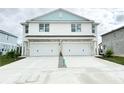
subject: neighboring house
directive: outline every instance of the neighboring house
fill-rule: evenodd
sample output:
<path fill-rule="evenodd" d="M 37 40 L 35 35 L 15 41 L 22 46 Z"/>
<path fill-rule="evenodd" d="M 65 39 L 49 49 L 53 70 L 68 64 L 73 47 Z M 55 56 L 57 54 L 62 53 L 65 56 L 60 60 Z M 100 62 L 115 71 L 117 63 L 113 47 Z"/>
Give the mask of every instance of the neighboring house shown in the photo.
<path fill-rule="evenodd" d="M 63 9 L 57 9 L 53 11 L 38 17 L 34 18 L 23 23 L 21 23 L 23 26 L 23 40 L 22 55 L 25 56 L 58 56 L 60 52 L 61 51 L 64 56 L 87 56 L 96 55 L 97 45 L 96 33 L 97 35 L 96 27 L 98 24 L 91 20 L 85 18 Z"/>
<path fill-rule="evenodd" d="M 114 55 L 120 56 L 124 56 L 124 26 L 122 27 L 121 27 L 117 29 L 111 31 L 102 35 L 102 40 L 103 50 L 104 54 L 107 49 L 112 49 L 114 53 Z"/>
<path fill-rule="evenodd" d="M 2 52 L 3 55 L 7 52 L 13 49 L 14 51 L 16 49 L 17 45 L 17 36 L 11 34 L 2 30 L 0 30 L 0 55 Z"/>

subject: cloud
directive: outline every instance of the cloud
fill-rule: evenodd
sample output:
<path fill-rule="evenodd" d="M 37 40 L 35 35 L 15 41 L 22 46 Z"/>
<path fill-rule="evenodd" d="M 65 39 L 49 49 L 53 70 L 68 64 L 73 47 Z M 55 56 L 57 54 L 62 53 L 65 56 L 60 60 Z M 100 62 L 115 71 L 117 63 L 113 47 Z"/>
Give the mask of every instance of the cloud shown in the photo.
<path fill-rule="evenodd" d="M 117 15 L 116 17 L 116 21 L 119 22 L 124 22 L 124 15 Z"/>

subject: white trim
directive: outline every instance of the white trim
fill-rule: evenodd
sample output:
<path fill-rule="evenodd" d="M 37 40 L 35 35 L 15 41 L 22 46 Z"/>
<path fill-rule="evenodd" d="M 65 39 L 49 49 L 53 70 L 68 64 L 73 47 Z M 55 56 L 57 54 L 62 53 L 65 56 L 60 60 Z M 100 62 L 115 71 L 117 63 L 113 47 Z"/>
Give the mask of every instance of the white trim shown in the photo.
<path fill-rule="evenodd" d="M 49 20 L 41 20 L 39 21 L 27 21 L 27 23 L 77 23 L 75 22 L 80 23 L 93 23 L 93 21 L 86 21 L 74 20 L 62 20 L 64 21 L 56 20 L 51 21 Z"/>
<path fill-rule="evenodd" d="M 63 40 L 67 39 L 76 40 L 76 39 L 83 40 L 87 39 L 92 40 L 96 38 L 97 37 L 42 37 L 44 38 L 40 37 L 25 37 L 30 40 L 32 39 L 37 40 L 35 39 L 40 39 L 45 40 L 43 39 L 48 40 L 53 39 L 54 40 L 59 39 L 57 40 L 63 39 Z"/>
<path fill-rule="evenodd" d="M 45 43 L 43 44 L 50 43 L 48 44 L 54 43 L 55 44 L 60 42 L 55 42 L 51 41 L 47 42 L 41 42 L 43 41 L 39 42 L 35 42 L 31 41 L 29 42 L 30 44 L 35 43 L 40 43 L 38 44 Z"/>
<path fill-rule="evenodd" d="M 77 44 L 85 44 L 83 43 L 88 44 L 89 44 L 93 42 L 94 41 L 78 41 L 80 42 L 76 41 L 68 42 L 64 41 L 63 43 L 62 41 L 62 44 L 66 43 L 64 44 L 68 43 L 66 44 L 70 43 L 71 45 L 72 43 Z"/>

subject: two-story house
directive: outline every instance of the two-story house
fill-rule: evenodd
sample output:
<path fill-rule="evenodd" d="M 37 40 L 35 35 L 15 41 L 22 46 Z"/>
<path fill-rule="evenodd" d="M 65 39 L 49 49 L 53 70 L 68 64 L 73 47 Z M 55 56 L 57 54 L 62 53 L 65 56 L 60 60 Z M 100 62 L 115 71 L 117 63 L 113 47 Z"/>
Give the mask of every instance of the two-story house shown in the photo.
<path fill-rule="evenodd" d="M 0 54 L 4 54 L 3 55 L 7 52 L 13 50 L 11 49 L 15 50 L 17 46 L 17 36 L 14 35 L 9 33 L 2 30 L 0 30 Z"/>
<path fill-rule="evenodd" d="M 66 10 L 62 9 L 57 9 L 48 13 L 37 17 L 26 21 L 27 22 L 21 23 L 23 26 L 23 40 L 22 55 L 25 56 L 58 56 L 60 52 L 61 51 L 64 56 L 91 56 L 96 54 L 97 46 L 97 41 L 96 36 L 97 30 L 96 32 L 96 27 L 98 24 L 93 21 L 78 15 Z"/>

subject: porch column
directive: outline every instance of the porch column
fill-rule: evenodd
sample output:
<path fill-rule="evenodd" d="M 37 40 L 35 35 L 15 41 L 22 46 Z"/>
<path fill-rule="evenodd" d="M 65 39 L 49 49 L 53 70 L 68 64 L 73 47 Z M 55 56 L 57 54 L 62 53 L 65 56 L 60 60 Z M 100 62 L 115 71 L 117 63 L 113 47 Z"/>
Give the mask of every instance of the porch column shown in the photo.
<path fill-rule="evenodd" d="M 26 55 L 29 56 L 30 54 L 30 43 L 31 42 L 27 41 L 27 46 L 26 51 L 27 51 Z"/>
<path fill-rule="evenodd" d="M 60 40 L 59 45 L 59 51 L 62 52 L 62 40 Z"/>
<path fill-rule="evenodd" d="M 94 55 L 97 55 L 98 53 L 97 41 L 94 41 Z"/>
<path fill-rule="evenodd" d="M 22 44 L 21 55 L 22 56 L 24 56 L 24 41 Z"/>

